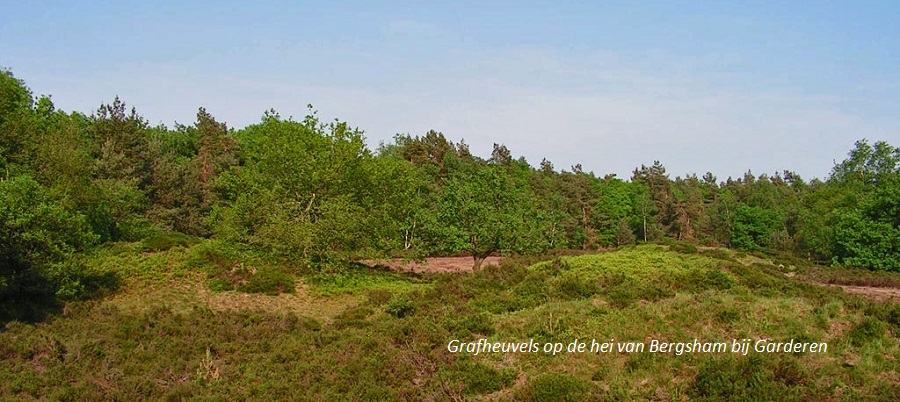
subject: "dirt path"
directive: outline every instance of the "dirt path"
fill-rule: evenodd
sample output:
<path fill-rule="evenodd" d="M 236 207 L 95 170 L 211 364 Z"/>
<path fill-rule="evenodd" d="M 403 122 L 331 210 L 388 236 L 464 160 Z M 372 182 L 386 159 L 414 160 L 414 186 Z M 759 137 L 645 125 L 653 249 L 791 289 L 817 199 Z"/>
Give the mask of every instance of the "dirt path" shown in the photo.
<path fill-rule="evenodd" d="M 860 294 L 867 297 L 878 300 L 883 301 L 887 300 L 892 301 L 900 301 L 900 289 L 896 288 L 888 287 L 853 286 L 848 285 L 829 285 L 839 287 L 846 292 Z"/>
<path fill-rule="evenodd" d="M 404 272 L 427 273 L 450 273 L 471 272 L 472 270 L 474 261 L 472 257 L 432 257 L 426 258 L 425 262 L 407 261 L 397 258 L 389 260 L 381 260 L 375 261 L 371 260 L 361 262 L 370 266 L 384 266 L 396 271 Z M 483 262 L 482 268 L 491 265 L 500 265 L 502 257 L 490 256 Z"/>

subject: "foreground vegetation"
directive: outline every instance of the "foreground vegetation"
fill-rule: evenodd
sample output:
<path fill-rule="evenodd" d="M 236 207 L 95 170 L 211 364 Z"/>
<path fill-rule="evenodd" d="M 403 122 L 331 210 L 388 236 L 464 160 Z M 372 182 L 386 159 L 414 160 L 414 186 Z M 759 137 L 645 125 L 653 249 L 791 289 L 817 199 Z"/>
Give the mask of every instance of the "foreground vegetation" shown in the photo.
<path fill-rule="evenodd" d="M 94 256 L 104 270 L 135 270 L 116 293 L 100 300 L 67 303 L 61 313 L 38 324 L 9 323 L 0 334 L 1 399 L 102 400 L 177 399 L 222 400 L 396 400 L 537 400 L 722 400 L 896 400 L 900 394 L 900 306 L 793 279 L 818 270 L 814 267 L 781 267 L 765 260 L 720 249 L 699 250 L 679 244 L 672 247 L 638 246 L 600 254 L 553 258 L 529 265 L 513 260 L 469 274 L 399 274 L 366 267 L 349 268 L 339 275 L 324 277 L 313 271 L 291 276 L 298 269 L 269 261 L 250 252 L 226 254 L 224 245 L 207 241 L 148 252 L 142 243 L 117 246 Z M 744 338 L 828 342 L 827 353 L 767 354 L 698 353 L 681 355 L 650 353 L 564 354 L 455 354 L 447 351 L 448 340 L 474 341 L 481 338 L 497 341 L 571 342 L 574 338 L 605 340 L 719 341 Z M 289 293 L 251 294 L 222 289 L 221 264 L 246 273 L 232 283 L 258 283 L 260 293 L 293 283 Z M 898 281 L 900 275 L 880 273 L 877 280 Z M 833 278 L 848 271 L 830 269 Z"/>

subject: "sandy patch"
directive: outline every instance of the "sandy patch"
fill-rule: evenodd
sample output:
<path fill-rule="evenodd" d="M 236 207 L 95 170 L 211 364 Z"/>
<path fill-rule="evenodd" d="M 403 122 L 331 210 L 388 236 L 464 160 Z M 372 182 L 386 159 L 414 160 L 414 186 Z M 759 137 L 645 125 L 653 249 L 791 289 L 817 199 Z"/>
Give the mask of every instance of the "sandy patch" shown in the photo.
<path fill-rule="evenodd" d="M 426 258 L 424 262 L 411 261 L 407 261 L 397 258 L 389 260 L 371 260 L 361 261 L 362 263 L 372 267 L 381 266 L 387 267 L 393 270 L 401 272 L 428 273 L 449 273 L 472 272 L 474 261 L 472 257 L 434 257 Z M 492 256 L 485 259 L 482 268 L 491 265 L 498 266 L 502 261 L 501 257 Z"/>

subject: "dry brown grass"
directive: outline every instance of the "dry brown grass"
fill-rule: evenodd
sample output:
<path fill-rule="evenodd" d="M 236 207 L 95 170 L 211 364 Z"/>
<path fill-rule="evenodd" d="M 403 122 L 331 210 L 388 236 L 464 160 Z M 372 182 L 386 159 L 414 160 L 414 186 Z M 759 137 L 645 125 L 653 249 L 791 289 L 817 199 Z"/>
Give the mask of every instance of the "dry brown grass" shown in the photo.
<path fill-rule="evenodd" d="M 198 274 L 191 277 L 164 283 L 149 283 L 141 281 L 133 281 L 125 286 L 123 290 L 105 301 L 126 312 L 137 312 L 148 311 L 160 306 L 165 306 L 177 312 L 189 312 L 196 306 L 202 306 L 214 311 L 234 312 L 239 311 L 264 311 L 272 313 L 285 313 L 292 312 L 299 315 L 320 319 L 329 323 L 333 317 L 349 308 L 356 306 L 361 302 L 361 296 L 349 294 L 336 295 L 327 297 L 316 296 L 305 283 L 298 281 L 294 294 L 283 293 L 276 296 L 243 293 L 234 291 L 214 292 L 205 285 L 205 278 Z"/>

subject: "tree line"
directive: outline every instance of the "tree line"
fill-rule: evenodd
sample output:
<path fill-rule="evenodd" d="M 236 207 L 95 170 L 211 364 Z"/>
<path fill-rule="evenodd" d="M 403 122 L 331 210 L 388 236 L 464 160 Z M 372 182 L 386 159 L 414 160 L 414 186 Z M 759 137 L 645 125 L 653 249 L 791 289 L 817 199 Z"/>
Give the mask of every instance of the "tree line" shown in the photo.
<path fill-rule="evenodd" d="M 658 160 L 635 169 L 629 179 L 585 172 L 579 164 L 559 171 L 545 158 L 536 167 L 498 143 L 487 160 L 472 154 L 464 141 L 454 142 L 435 130 L 421 135 L 396 135 L 392 141 L 369 150 L 361 131 L 342 121 L 322 121 L 313 110 L 299 121 L 268 110 L 257 123 L 241 129 L 229 128 L 201 107 L 193 125 L 154 126 L 118 98 L 89 114 L 57 110 L 48 96 L 35 97 L 24 82 L 5 69 L 0 74 L 0 298 L 7 298 L 43 279 L 51 282 L 57 294 L 76 296 L 86 289 L 78 273 L 86 269 L 77 255 L 111 242 L 136 241 L 161 233 L 177 233 L 243 244 L 318 267 L 338 266 L 357 258 L 469 254 L 477 268 L 486 256 L 498 253 L 534 253 L 554 249 L 591 249 L 618 247 L 637 243 L 675 241 L 797 257 L 828 264 L 900 271 L 900 149 L 885 142 L 858 141 L 827 179 L 806 181 L 791 171 L 718 180 L 712 173 L 672 177 Z"/>

